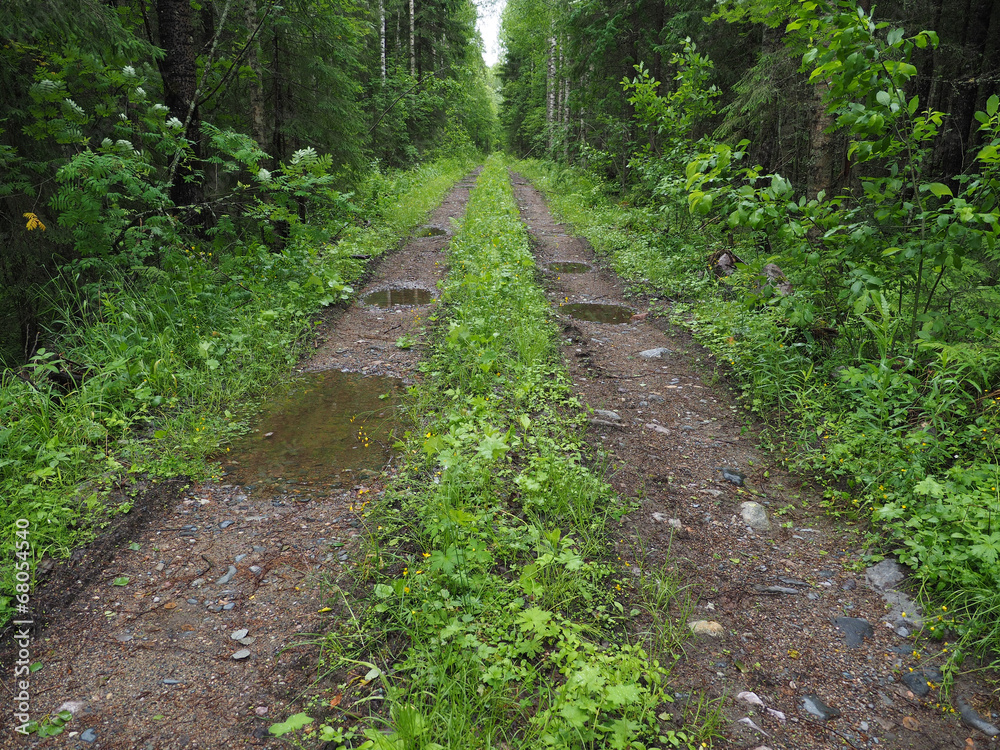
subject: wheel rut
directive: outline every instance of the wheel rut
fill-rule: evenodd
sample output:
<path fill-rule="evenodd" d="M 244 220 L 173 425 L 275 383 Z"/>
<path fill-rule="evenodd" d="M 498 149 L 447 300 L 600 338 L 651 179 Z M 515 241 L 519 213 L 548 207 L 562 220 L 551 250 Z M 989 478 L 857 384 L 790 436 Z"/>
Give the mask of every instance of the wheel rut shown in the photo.
<path fill-rule="evenodd" d="M 292 704 L 315 677 L 318 649 L 315 634 L 337 629 L 339 608 L 325 597 L 338 586 L 350 588 L 353 568 L 364 563 L 359 542 L 364 529 L 358 512 L 394 471 L 388 431 L 393 387 L 417 379 L 421 327 L 433 304 L 380 306 L 358 302 L 319 321 L 316 348 L 299 369 L 305 375 L 288 389 L 297 410 L 265 414 L 260 426 L 235 450 L 221 456 L 225 472 L 219 479 L 179 489 L 122 543 L 87 580 L 76 581 L 76 597 L 50 612 L 51 627 L 35 635 L 34 655 L 44 666 L 32 676 L 32 719 L 69 709 L 74 715 L 61 736 L 47 739 L 4 732 L 1 747 L 50 747 L 170 750 L 185 748 L 276 748 L 288 746 L 268 733 L 269 725 L 286 719 Z M 462 219 L 476 173 L 458 183 L 420 229 L 398 250 L 382 261 L 358 298 L 390 289 L 424 290 L 436 297 L 436 282 L 444 276 L 444 251 L 451 235 L 451 221 Z M 331 419 L 340 421 L 333 444 L 348 468 L 317 478 L 328 458 L 312 452 L 314 434 L 326 430 Z M 278 449 L 257 455 L 258 446 Z"/>
<path fill-rule="evenodd" d="M 618 277 L 600 264 L 588 243 L 554 220 L 541 193 L 518 175 L 513 175 L 515 197 L 536 245 L 536 260 L 563 335 L 562 352 L 581 401 L 594 409 L 587 435 L 590 445 L 606 457 L 608 480 L 623 497 L 638 498 L 638 507 L 618 525 L 617 555 L 636 577 L 664 567 L 686 587 L 687 609 L 679 603 L 662 615 L 695 625 L 700 633 L 687 640 L 674 672 L 678 711 L 693 715 L 698 707 L 690 696 L 703 696 L 721 707 L 723 740 L 717 747 L 790 749 L 985 747 L 988 740 L 939 707 L 934 655 L 945 646 L 919 647 L 891 608 L 885 597 L 905 596 L 905 582 L 883 596 L 877 573 L 866 573 L 861 551 L 862 535 L 820 511 L 820 501 L 800 479 L 781 470 L 774 457 L 757 450 L 757 435 L 732 392 L 719 382 L 711 355 L 686 333 L 665 323 L 666 300 L 631 295 Z M 633 311 L 625 323 L 599 323 L 577 317 L 578 306 L 593 303 L 626 307 Z M 964 676 L 956 681 L 955 692 L 985 706 L 992 689 L 983 681 Z M 637 632 L 652 630 L 655 622 L 636 621 Z M 936 686 L 924 697 L 918 694 L 928 680 Z"/>

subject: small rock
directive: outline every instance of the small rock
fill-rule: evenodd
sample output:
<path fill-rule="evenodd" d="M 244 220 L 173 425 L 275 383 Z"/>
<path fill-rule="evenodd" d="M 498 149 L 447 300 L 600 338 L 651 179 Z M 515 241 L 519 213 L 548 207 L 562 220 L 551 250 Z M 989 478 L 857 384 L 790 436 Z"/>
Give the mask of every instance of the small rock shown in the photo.
<path fill-rule="evenodd" d="M 808 600 L 813 601 L 815 601 L 819 599 L 819 595 L 814 592 L 808 592 L 806 595 Z"/>
<path fill-rule="evenodd" d="M 881 592 L 893 589 L 906 577 L 906 571 L 899 563 L 894 560 L 886 559 L 875 565 L 868 568 L 865 572 L 865 577 L 867 584 Z"/>
<path fill-rule="evenodd" d="M 802 706 L 807 712 L 823 721 L 825 721 L 841 716 L 841 710 L 828 706 L 824 703 L 814 694 L 807 694 L 802 697 Z"/>
<path fill-rule="evenodd" d="M 620 415 L 616 412 L 608 410 L 599 409 L 595 409 L 594 414 L 598 417 L 605 420 L 616 422 L 620 421 L 621 419 Z"/>
<path fill-rule="evenodd" d="M 163 571 L 165 568 L 165 564 L 161 562 L 156 565 L 155 568 L 156 571 L 159 572 Z"/>
<path fill-rule="evenodd" d="M 758 732 L 766 737 L 771 737 L 765 731 L 758 726 L 748 717 L 744 717 L 740 719 L 739 718 L 738 723 L 742 723 Z"/>
<path fill-rule="evenodd" d="M 841 586 L 842 590 L 849 591 L 856 589 L 857 585 L 855 579 L 849 579 Z"/>
<path fill-rule="evenodd" d="M 901 678 L 902 682 L 918 697 L 923 697 L 929 694 L 931 689 L 928 683 L 931 679 L 921 668 L 912 672 L 904 673 Z"/>
<path fill-rule="evenodd" d="M 190 604 L 195 604 L 195 605 L 199 604 L 199 599 L 190 598 L 186 601 Z"/>
<path fill-rule="evenodd" d="M 768 531 L 771 527 L 766 511 L 763 506 L 755 502 L 742 502 L 740 509 L 741 516 L 746 524 L 757 531 Z"/>
<path fill-rule="evenodd" d="M 835 575 L 835 571 L 828 569 L 823 569 L 817 572 L 817 578 L 827 579 L 832 579 Z"/>
<path fill-rule="evenodd" d="M 800 592 L 798 590 L 790 587 L 780 586 L 775 585 L 773 586 L 755 586 L 755 589 L 760 593 L 788 595 L 796 595 Z"/>
<path fill-rule="evenodd" d="M 227 572 L 216 581 L 216 585 L 223 585 L 228 584 L 237 573 L 237 568 L 233 565 L 229 565 Z"/>
<path fill-rule="evenodd" d="M 265 716 L 268 712 L 268 707 L 264 706 L 257 706 L 254 710 L 255 714 L 259 716 Z"/>
<path fill-rule="evenodd" d="M 866 620 L 861 618 L 843 617 L 838 617 L 833 620 L 836 627 L 845 634 L 845 641 L 849 648 L 857 648 L 861 646 L 866 637 L 871 638 L 874 634 L 871 624 Z"/>
<path fill-rule="evenodd" d="M 659 347 L 641 351 L 638 356 L 641 358 L 649 360 L 663 358 L 673 353 L 669 348 L 663 347 Z"/>
<path fill-rule="evenodd" d="M 724 628 L 716 621 L 698 620 L 688 623 L 689 627 L 694 635 L 704 635 L 716 638 L 722 637 L 724 633 Z"/>
<path fill-rule="evenodd" d="M 244 648 L 236 652 L 232 656 L 232 660 L 244 660 L 248 658 L 251 653 L 249 649 Z"/>
<path fill-rule="evenodd" d="M 721 490 L 706 488 L 704 488 L 699 490 L 700 493 L 706 494 L 716 498 L 720 497 L 724 494 Z"/>
<path fill-rule="evenodd" d="M 80 740 L 89 743 L 93 743 L 97 738 L 97 733 L 93 728 L 89 728 L 80 734 Z"/>
<path fill-rule="evenodd" d="M 233 520 L 225 520 L 219 524 L 219 528 L 221 529 L 225 529 L 233 525 L 236 522 Z"/>
<path fill-rule="evenodd" d="M 646 428 L 663 435 L 670 435 L 671 431 L 667 428 L 661 425 L 653 423 L 647 423 L 645 426 Z"/>
<path fill-rule="evenodd" d="M 957 702 L 961 717 L 964 723 L 982 732 L 991 738 L 1000 735 L 1000 728 L 984 720 L 975 710 L 963 697 L 959 696 Z"/>
<path fill-rule="evenodd" d="M 167 685 L 177 685 L 182 684 L 182 680 L 172 679 L 174 678 L 170 678 L 162 680 L 162 684 Z"/>
<path fill-rule="evenodd" d="M 237 564 L 241 563 L 248 555 L 247 553 L 242 553 L 240 554 L 235 556 L 234 561 Z"/>
<path fill-rule="evenodd" d="M 779 576 L 778 580 L 782 583 L 793 586 L 797 586 L 808 587 L 809 585 L 806 581 L 802 581 L 802 580 Z"/>
<path fill-rule="evenodd" d="M 205 579 L 199 578 L 191 582 L 191 587 L 195 588 L 199 588 L 205 584 Z"/>
<path fill-rule="evenodd" d="M 723 479 L 738 486 L 743 486 L 745 478 L 745 475 L 734 469 L 726 467 L 717 467 L 717 471 L 721 472 Z"/>
<path fill-rule="evenodd" d="M 256 637 L 252 636 L 248 636 L 237 640 L 243 645 L 250 645 L 256 641 Z"/>
<path fill-rule="evenodd" d="M 253 552 L 260 553 L 262 553 L 266 551 L 266 547 L 262 546 L 254 545 L 252 548 Z"/>
<path fill-rule="evenodd" d="M 262 573 L 262 568 L 259 566 L 253 565 L 255 566 L 250 566 L 249 570 L 255 575 L 260 576 Z"/>
<path fill-rule="evenodd" d="M 746 702 L 752 705 L 758 706 L 763 708 L 765 705 L 757 694 L 749 691 L 744 691 L 736 694 L 736 699 Z"/>
<path fill-rule="evenodd" d="M 230 636 L 232 640 L 239 640 L 246 637 L 249 631 L 244 628 L 232 632 Z"/>
<path fill-rule="evenodd" d="M 270 432 L 264 433 L 263 438 L 265 439 L 269 439 L 274 436 L 275 432 L 271 431 Z"/>
<path fill-rule="evenodd" d="M 223 605 L 222 609 L 226 611 L 230 611 L 231 610 L 235 607 L 235 603 L 230 602 Z"/>

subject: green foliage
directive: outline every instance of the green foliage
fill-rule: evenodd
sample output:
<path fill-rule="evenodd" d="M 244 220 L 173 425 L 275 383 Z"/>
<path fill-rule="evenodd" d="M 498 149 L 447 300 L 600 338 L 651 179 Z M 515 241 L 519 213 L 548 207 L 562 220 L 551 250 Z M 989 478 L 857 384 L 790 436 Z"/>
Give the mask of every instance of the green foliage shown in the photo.
<path fill-rule="evenodd" d="M 319 737 L 347 748 L 350 738 L 366 738 L 361 748 L 464 748 L 533 743 L 552 748 L 607 747 L 692 747 L 699 733 L 669 726 L 668 666 L 639 643 L 603 647 L 602 638 L 620 642 L 628 619 L 615 593 L 624 586 L 613 568 L 604 563 L 604 523 L 619 504 L 608 486 L 590 471 L 579 432 L 584 416 L 558 358 L 547 299 L 536 283 L 528 238 L 515 207 L 504 162 L 493 156 L 479 178 L 461 228 L 449 246 L 449 276 L 442 286 L 442 310 L 435 315 L 431 356 L 423 365 L 427 378 L 414 394 L 421 425 L 400 444 L 408 463 L 382 501 L 361 507 L 372 528 L 373 590 L 367 614 L 324 638 L 322 671 L 359 668 L 378 681 L 390 701 L 388 730 L 335 713 L 319 728 Z M 372 647 L 381 640 L 408 642 L 408 650 L 392 658 L 392 677 Z"/>
<path fill-rule="evenodd" d="M 363 189 L 363 211 L 381 217 L 376 227 L 316 227 L 303 222 L 301 233 L 342 231 L 342 241 L 316 246 L 304 240 L 290 242 L 281 254 L 259 244 L 219 258 L 213 244 L 162 247 L 162 269 L 138 277 L 118 271 L 107 271 L 108 288 L 96 299 L 80 286 L 81 275 L 62 277 L 52 289 L 51 305 L 59 328 L 60 354 L 40 348 L 21 374 L 5 371 L 0 384 L 0 491 L 8 501 L 0 511 L 0 548 L 6 561 L 0 569 L 0 619 L 9 619 L 14 570 L 15 519 L 29 521 L 33 559 L 66 556 L 112 514 L 129 508 L 107 506 L 115 484 L 128 485 L 137 475 L 168 476 L 184 474 L 204 476 L 213 470 L 205 458 L 242 427 L 246 405 L 296 363 L 316 310 L 350 295 L 349 283 L 365 271 L 354 255 L 382 256 L 416 224 L 470 165 L 455 161 L 429 165 L 401 176 L 373 175 Z M 307 153 L 288 167 L 289 189 L 306 179 L 311 191 L 323 176 L 321 160 Z M 67 387 L 59 387 L 53 375 L 71 376 Z"/>

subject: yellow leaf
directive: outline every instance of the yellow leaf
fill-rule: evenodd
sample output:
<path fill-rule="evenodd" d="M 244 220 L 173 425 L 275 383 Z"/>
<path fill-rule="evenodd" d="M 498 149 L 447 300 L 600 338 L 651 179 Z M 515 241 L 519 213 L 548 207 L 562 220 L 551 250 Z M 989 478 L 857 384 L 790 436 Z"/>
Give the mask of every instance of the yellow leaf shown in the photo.
<path fill-rule="evenodd" d="M 31 212 L 25 212 L 22 217 L 29 219 L 28 220 L 25 228 L 29 231 L 39 228 L 44 232 L 46 229 L 45 225 L 41 222 L 35 214 Z"/>

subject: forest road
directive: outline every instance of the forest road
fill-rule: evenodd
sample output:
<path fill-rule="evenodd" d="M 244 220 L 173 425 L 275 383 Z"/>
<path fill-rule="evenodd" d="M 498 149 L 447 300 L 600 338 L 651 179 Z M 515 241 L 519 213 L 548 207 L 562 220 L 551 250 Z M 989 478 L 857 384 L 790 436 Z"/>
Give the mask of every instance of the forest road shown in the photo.
<path fill-rule="evenodd" d="M 554 220 L 541 193 L 515 173 L 514 187 L 522 218 L 530 230 L 548 294 L 563 326 L 563 355 L 580 400 L 594 409 L 587 441 L 608 456 L 608 480 L 622 497 L 641 498 L 641 508 L 623 518 L 618 528 L 618 554 L 637 576 L 664 567 L 678 577 L 690 598 L 690 611 L 675 608 L 670 614 L 697 629 L 673 671 L 674 713 L 696 714 L 699 696 L 721 702 L 725 740 L 716 747 L 816 750 L 844 747 L 910 749 L 993 747 L 991 740 L 939 706 L 937 657 L 916 644 L 909 628 L 885 620 L 900 613 L 885 600 L 907 601 L 905 581 L 887 583 L 878 577 L 888 565 L 866 572 L 860 548 L 862 536 L 820 510 L 820 497 L 776 464 L 776 457 L 758 451 L 755 430 L 732 392 L 719 382 L 709 353 L 660 315 L 669 302 L 649 296 L 629 294 L 620 279 L 597 260 L 588 243 Z M 958 678 L 952 692 L 979 707 L 987 706 L 992 690 L 978 675 Z M 625 323 L 603 323 L 577 318 L 589 303 L 626 306 Z M 867 581 L 890 588 L 885 596 Z M 654 624 L 636 621 L 639 632 Z"/>

